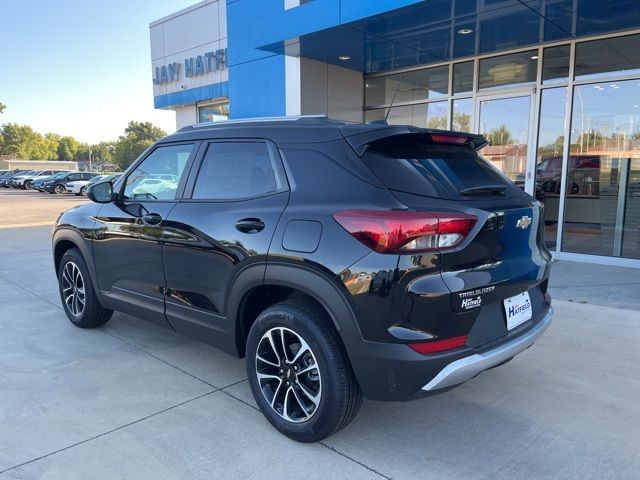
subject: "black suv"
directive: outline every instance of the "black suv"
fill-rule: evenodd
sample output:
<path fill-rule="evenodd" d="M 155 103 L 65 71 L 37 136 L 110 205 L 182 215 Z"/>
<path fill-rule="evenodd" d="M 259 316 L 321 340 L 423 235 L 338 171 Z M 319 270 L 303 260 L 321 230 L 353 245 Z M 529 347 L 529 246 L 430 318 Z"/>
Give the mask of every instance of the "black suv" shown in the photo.
<path fill-rule="evenodd" d="M 246 360 L 248 378 L 254 397 L 267 419 L 282 433 L 298 441 L 318 441 L 345 426 L 356 414 L 363 398 L 398 401 L 443 391 L 507 361 L 533 344 L 550 324 L 552 311 L 547 291 L 550 257 L 543 240 L 543 207 L 475 153 L 487 141 L 476 135 L 399 126 L 347 124 L 323 118 L 302 117 L 276 120 L 236 121 L 184 128 L 151 146 L 114 184 L 99 181 L 87 190 L 92 202 L 62 213 L 53 233 L 53 251 L 62 302 L 69 319 L 80 328 L 102 326 L 115 309 L 188 334 Z"/>

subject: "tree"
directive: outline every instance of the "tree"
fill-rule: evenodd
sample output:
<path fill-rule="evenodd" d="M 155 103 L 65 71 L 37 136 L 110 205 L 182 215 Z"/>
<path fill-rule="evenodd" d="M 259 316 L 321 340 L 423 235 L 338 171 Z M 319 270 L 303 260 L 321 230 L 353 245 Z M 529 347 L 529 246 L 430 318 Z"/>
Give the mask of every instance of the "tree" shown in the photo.
<path fill-rule="evenodd" d="M 112 162 L 116 146 L 116 142 L 112 141 L 104 141 L 92 146 L 92 154 L 93 158 L 97 161 L 106 162 Z"/>
<path fill-rule="evenodd" d="M 69 136 L 65 136 L 60 138 L 57 151 L 58 155 L 58 159 L 62 161 L 74 161 L 76 155 L 78 150 L 78 141 L 74 138 Z"/>
<path fill-rule="evenodd" d="M 454 113 L 453 118 L 453 130 L 464 132 L 472 132 L 472 118 L 471 114 L 467 113 Z"/>
<path fill-rule="evenodd" d="M 83 143 L 78 143 L 78 147 L 74 156 L 74 161 L 78 162 L 79 161 L 88 161 L 89 159 L 89 154 L 91 150 L 91 146 L 87 143 L 81 142 Z"/>
<path fill-rule="evenodd" d="M 150 122 L 141 122 L 131 121 L 126 128 L 124 135 L 120 136 L 115 146 L 114 159 L 117 164 L 124 170 L 147 148 L 153 143 L 167 134 L 164 131 Z"/>
<path fill-rule="evenodd" d="M 43 141 L 43 137 L 38 133 L 33 131 L 31 127 L 24 125 L 24 126 L 13 123 L 2 125 L 1 134 L 2 138 L 0 154 L 9 155 L 16 158 L 27 159 L 42 159 L 39 155 Z"/>
<path fill-rule="evenodd" d="M 0 114 L 2 114 L 6 108 L 6 105 L 1 102 L 0 103 Z"/>
<path fill-rule="evenodd" d="M 498 146 L 509 145 L 514 144 L 516 140 L 513 137 L 506 125 L 503 124 L 487 132 L 485 135 L 488 140 L 489 140 L 491 145 Z"/>

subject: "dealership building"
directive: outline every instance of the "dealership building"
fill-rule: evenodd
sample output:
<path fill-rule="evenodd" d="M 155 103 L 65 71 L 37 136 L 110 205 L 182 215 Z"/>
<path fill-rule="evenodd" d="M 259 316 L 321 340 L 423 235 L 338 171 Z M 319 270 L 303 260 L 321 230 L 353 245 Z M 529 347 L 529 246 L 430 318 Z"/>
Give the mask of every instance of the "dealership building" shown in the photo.
<path fill-rule="evenodd" d="M 176 111 L 176 126 L 232 119 L 289 115 L 324 115 L 351 122 L 382 122 L 477 132 L 489 137 L 490 143 L 480 153 L 545 205 L 546 242 L 557 258 L 640 268 L 640 4 L 639 0 L 364 0 L 206 0 L 150 24 L 154 107 Z"/>

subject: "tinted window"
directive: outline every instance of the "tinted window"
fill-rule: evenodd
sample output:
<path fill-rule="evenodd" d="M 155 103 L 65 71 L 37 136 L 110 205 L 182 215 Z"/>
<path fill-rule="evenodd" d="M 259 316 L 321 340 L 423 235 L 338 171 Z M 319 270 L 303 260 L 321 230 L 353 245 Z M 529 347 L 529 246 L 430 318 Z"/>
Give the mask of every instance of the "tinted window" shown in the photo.
<path fill-rule="evenodd" d="M 210 144 L 204 158 L 194 187 L 193 198 L 200 199 L 237 199 L 254 197 L 274 192 L 280 189 L 276 173 L 276 168 L 265 143 L 257 142 L 220 142 Z"/>
<path fill-rule="evenodd" d="M 429 143 L 416 136 L 409 139 L 387 139 L 370 145 L 363 158 L 376 174 L 389 188 L 414 194 L 445 198 L 469 198 L 459 194 L 463 190 L 492 185 L 507 185 L 507 195 L 513 194 L 517 188 L 505 177 L 471 148 L 463 145 L 453 145 Z"/>
<path fill-rule="evenodd" d="M 179 182 L 186 164 L 193 149 L 194 144 L 183 144 L 179 145 L 163 146 L 157 148 L 140 163 L 128 176 L 126 180 L 123 195 L 124 199 L 154 199 L 171 200 L 175 198 Z"/>
<path fill-rule="evenodd" d="M 72 181 L 80 180 L 81 178 L 81 174 L 72 174 L 66 179 Z"/>

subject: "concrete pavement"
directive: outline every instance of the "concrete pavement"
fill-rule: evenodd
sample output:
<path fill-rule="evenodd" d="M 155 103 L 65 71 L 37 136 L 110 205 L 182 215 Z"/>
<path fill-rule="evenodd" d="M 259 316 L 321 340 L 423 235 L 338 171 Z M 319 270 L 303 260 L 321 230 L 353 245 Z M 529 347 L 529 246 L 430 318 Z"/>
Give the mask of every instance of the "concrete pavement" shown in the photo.
<path fill-rule="evenodd" d="M 49 247 L 50 226 L 0 230 L 0 479 L 175 478 L 314 478 L 529 479 L 552 478 L 635 479 L 640 471 L 640 315 L 637 311 L 555 300 L 556 318 L 549 330 L 534 346 L 506 365 L 484 373 L 460 387 L 437 396 L 403 404 L 365 402 L 359 415 L 349 427 L 319 444 L 303 445 L 290 441 L 275 431 L 256 409 L 245 378 L 243 362 L 186 337 L 119 313 L 101 329 L 81 330 L 71 326 L 61 309 Z"/>

